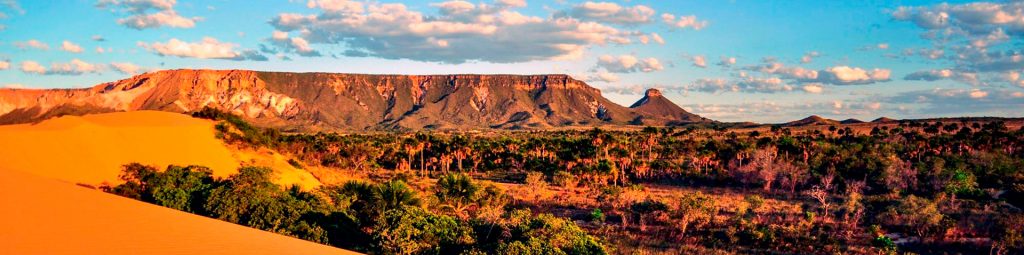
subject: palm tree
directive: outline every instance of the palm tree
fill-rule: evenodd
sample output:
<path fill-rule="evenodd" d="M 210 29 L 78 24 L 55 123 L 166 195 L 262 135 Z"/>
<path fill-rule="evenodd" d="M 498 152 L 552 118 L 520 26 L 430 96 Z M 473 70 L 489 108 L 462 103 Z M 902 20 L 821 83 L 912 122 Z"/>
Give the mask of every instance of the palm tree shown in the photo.
<path fill-rule="evenodd" d="M 445 175 L 438 179 L 436 186 L 436 196 L 443 207 L 451 209 L 458 217 L 465 217 L 464 212 L 479 196 L 480 187 L 474 183 L 470 177 L 461 173 L 454 173 Z"/>
<path fill-rule="evenodd" d="M 402 207 L 403 206 L 418 206 L 421 204 L 421 200 L 417 197 L 415 192 L 409 188 L 407 184 L 399 180 L 395 180 L 377 185 L 373 197 L 381 212 Z"/>

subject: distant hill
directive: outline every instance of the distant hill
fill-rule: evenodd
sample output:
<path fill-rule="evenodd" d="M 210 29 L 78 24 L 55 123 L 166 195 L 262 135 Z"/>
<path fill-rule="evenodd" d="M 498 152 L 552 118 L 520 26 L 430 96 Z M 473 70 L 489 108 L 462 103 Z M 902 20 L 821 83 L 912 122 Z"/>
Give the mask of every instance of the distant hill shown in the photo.
<path fill-rule="evenodd" d="M 870 122 L 875 123 L 889 123 L 898 122 L 898 120 L 893 119 L 886 117 L 880 117 Z"/>
<path fill-rule="evenodd" d="M 629 107 L 633 110 L 641 114 L 634 121 L 635 124 L 647 124 L 651 123 L 656 124 L 668 122 L 668 124 L 677 124 L 699 122 L 709 122 L 710 120 L 704 118 L 686 111 L 663 96 L 661 91 L 652 88 L 646 91 L 644 97 Z"/>
<path fill-rule="evenodd" d="M 321 130 L 430 129 L 542 129 L 556 127 L 642 124 L 647 125 L 669 125 L 711 121 L 683 110 L 654 90 L 630 108 L 618 105 L 603 97 L 599 90 L 566 75 L 386 75 L 262 72 L 239 70 L 168 70 L 144 74 L 83 89 L 54 89 L 48 90 L 0 89 L 0 124 L 32 122 L 56 116 L 118 111 L 155 110 L 175 112 L 189 112 L 211 107 L 237 114 L 257 124 L 294 130 L 310 131 Z"/>
<path fill-rule="evenodd" d="M 841 124 L 854 124 L 865 123 L 864 121 L 857 119 L 853 118 L 849 118 L 851 119 L 848 119 L 840 121 Z"/>
<path fill-rule="evenodd" d="M 842 124 L 838 121 L 821 117 L 816 115 L 813 115 L 806 118 L 799 120 L 785 123 L 783 126 L 791 127 L 806 126 L 832 125 Z"/>

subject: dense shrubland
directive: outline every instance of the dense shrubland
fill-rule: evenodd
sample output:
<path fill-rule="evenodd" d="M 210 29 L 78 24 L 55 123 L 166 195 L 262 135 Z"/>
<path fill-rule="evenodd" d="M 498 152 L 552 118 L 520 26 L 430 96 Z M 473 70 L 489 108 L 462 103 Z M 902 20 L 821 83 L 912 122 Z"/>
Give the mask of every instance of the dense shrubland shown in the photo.
<path fill-rule="evenodd" d="M 223 121 L 217 128 L 227 142 L 241 146 L 270 147 L 295 158 L 296 163 L 349 171 L 387 173 L 373 182 L 353 182 L 309 192 L 272 186 L 264 179 L 255 185 L 246 172 L 225 180 L 214 180 L 202 167 L 168 168 L 159 178 L 141 183 L 139 175 L 126 171 L 126 184 L 112 188 L 116 193 L 175 208 L 352 249 L 388 253 L 537 253 L 541 249 L 573 253 L 603 253 L 602 242 L 621 253 L 649 251 L 706 253 L 725 252 L 835 253 L 962 252 L 1021 253 L 1024 246 L 1022 207 L 1024 203 L 1024 130 L 1007 128 L 1001 121 L 903 121 L 897 124 L 869 126 L 860 130 L 847 126 L 798 130 L 780 127 L 758 130 L 738 130 L 719 128 L 647 128 L 636 131 L 588 130 L 584 131 L 334 134 L 287 134 L 251 126 L 237 117 L 207 109 L 194 115 Z M 414 191 L 402 181 L 437 180 L 433 187 Z M 480 185 L 475 179 L 493 180 L 496 184 Z M 236 197 L 247 191 L 259 199 Z"/>
<path fill-rule="evenodd" d="M 509 199 L 504 192 L 491 185 L 483 185 L 462 174 L 444 175 L 436 186 L 436 194 L 424 198 L 400 179 L 375 184 L 353 181 L 340 185 L 324 186 L 314 191 L 303 191 L 296 187 L 281 187 L 271 182 L 271 170 L 263 167 L 241 167 L 238 174 L 222 179 L 212 177 L 209 169 L 198 166 L 170 166 L 164 171 L 138 164 L 124 165 L 122 178 L 126 183 L 106 188 L 109 192 L 184 211 L 312 241 L 365 252 L 388 254 L 606 254 L 604 245 L 570 221 L 547 214 L 535 214 L 522 209 L 503 210 Z M 436 201 L 428 204 L 424 200 Z"/>

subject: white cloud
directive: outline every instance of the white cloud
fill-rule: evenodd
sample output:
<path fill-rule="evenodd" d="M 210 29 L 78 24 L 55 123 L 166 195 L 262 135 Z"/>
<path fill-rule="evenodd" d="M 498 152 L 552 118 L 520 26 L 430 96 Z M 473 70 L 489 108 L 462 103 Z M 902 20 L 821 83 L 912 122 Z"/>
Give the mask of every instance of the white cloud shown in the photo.
<path fill-rule="evenodd" d="M 0 60 L 0 70 L 5 70 L 10 68 L 10 62 L 5 60 Z"/>
<path fill-rule="evenodd" d="M 837 85 L 872 84 L 872 83 L 890 81 L 891 70 L 887 69 L 877 68 L 867 70 L 859 67 L 839 66 L 830 67 L 823 70 L 815 70 L 798 67 L 792 67 L 786 66 L 772 58 L 765 58 L 765 64 L 745 67 L 742 69 L 765 74 L 776 75 L 780 78 L 786 80 L 791 80 L 802 83 L 811 83 Z M 739 76 L 743 77 L 748 75 L 740 71 Z"/>
<path fill-rule="evenodd" d="M 656 12 L 654 9 L 643 5 L 638 5 L 629 7 L 621 6 L 615 3 L 609 2 L 588 2 L 573 6 L 566 14 L 566 15 L 583 20 L 626 25 L 636 25 L 650 23 Z"/>
<path fill-rule="evenodd" d="M 237 45 L 232 43 L 225 42 L 221 42 L 214 38 L 210 37 L 206 37 L 198 42 L 186 42 L 173 38 L 165 43 L 159 42 L 149 43 L 139 42 L 138 45 L 161 56 L 175 56 L 185 58 L 217 59 L 240 60 L 251 60 L 262 61 L 267 58 L 251 50 L 246 50 L 242 51 L 236 50 Z"/>
<path fill-rule="evenodd" d="M 526 0 L 496 0 L 495 3 L 496 4 L 500 6 L 507 7 L 518 7 L 516 8 L 522 7 L 526 7 L 527 5 Z"/>
<path fill-rule="evenodd" d="M 312 15 L 281 13 L 270 22 L 278 30 L 284 32 L 295 32 L 310 44 L 337 44 L 348 48 L 341 53 L 347 56 L 364 56 L 388 59 L 407 59 L 432 62 L 459 63 L 470 61 L 480 61 L 498 63 L 509 63 L 539 60 L 560 60 L 579 59 L 590 47 L 611 44 L 630 44 L 631 40 L 645 34 L 638 31 L 623 31 L 599 22 L 581 20 L 573 17 L 553 15 L 545 18 L 525 15 L 514 10 L 523 5 L 520 1 L 504 1 L 500 4 L 471 4 L 472 8 L 465 3 L 435 5 L 439 14 L 431 15 L 409 10 L 405 4 L 339 0 L 327 1 L 314 1 L 308 6 L 319 9 L 320 13 Z"/>
<path fill-rule="evenodd" d="M 31 61 L 23 61 L 21 62 L 21 66 L 20 68 L 22 72 L 27 73 L 33 73 L 43 75 L 41 74 L 46 74 L 46 68 L 38 63 L 39 62 Z"/>
<path fill-rule="evenodd" d="M 814 58 L 821 56 L 819 55 L 821 54 L 816 51 L 812 51 L 807 53 L 801 57 L 800 62 L 805 64 L 808 63 L 812 62 Z"/>
<path fill-rule="evenodd" d="M 61 50 L 73 53 L 79 53 L 83 52 L 83 48 L 79 45 L 66 40 L 62 42 Z"/>
<path fill-rule="evenodd" d="M 22 42 L 14 42 L 13 45 L 18 48 L 21 49 L 30 49 L 49 50 L 49 45 L 47 44 L 34 39 Z"/>
<path fill-rule="evenodd" d="M 99 35 L 93 35 L 91 38 L 91 40 L 101 42 L 106 40 L 103 36 Z"/>
<path fill-rule="evenodd" d="M 938 70 L 919 71 L 909 74 L 904 77 L 905 80 L 917 80 L 932 81 L 951 78 L 954 74 L 954 71 L 949 69 L 942 69 Z"/>
<path fill-rule="evenodd" d="M 632 55 L 622 55 L 618 56 L 604 55 L 598 58 L 598 67 L 602 68 L 608 72 L 619 73 L 644 72 L 650 72 L 663 70 L 664 68 L 658 59 L 654 58 L 646 58 L 640 59 Z"/>
<path fill-rule="evenodd" d="M 1024 100 L 1020 100 L 1024 94 L 1018 91 L 993 89 L 953 89 L 935 88 L 937 89 L 903 92 L 891 97 L 880 98 L 885 102 L 892 104 L 907 104 L 919 106 L 918 112 L 932 115 L 947 116 L 955 115 L 978 116 L 1008 115 L 1013 116 L 1020 116 L 1020 109 L 1024 109 Z"/>
<path fill-rule="evenodd" d="M 984 98 L 988 96 L 988 92 L 978 89 L 974 89 L 969 92 L 969 97 L 975 99 L 979 99 Z"/>
<path fill-rule="evenodd" d="M 736 64 L 736 58 L 734 57 L 721 56 L 720 59 L 720 61 L 716 64 L 723 67 L 730 67 Z"/>
<path fill-rule="evenodd" d="M 793 91 L 793 87 L 777 77 L 757 77 L 741 74 L 740 77 L 731 80 L 722 78 L 706 78 L 698 79 L 690 84 L 685 88 L 689 90 L 710 93 L 735 92 L 762 93 L 772 93 Z"/>
<path fill-rule="evenodd" d="M 602 70 L 588 77 L 587 76 L 587 81 L 590 82 L 604 82 L 608 83 L 617 82 L 621 79 L 618 75 Z"/>
<path fill-rule="evenodd" d="M 8 83 L 3 86 L 3 88 L 12 89 L 22 89 L 27 87 L 22 84 L 14 83 Z"/>
<path fill-rule="evenodd" d="M 706 60 L 704 56 L 700 55 L 695 56 L 692 57 L 690 57 L 694 67 L 695 66 L 701 68 L 706 68 L 707 66 Z"/>
<path fill-rule="evenodd" d="M 907 77 L 930 81 L 948 78 L 964 83 L 975 85 L 997 82 L 1015 85 L 1013 81 L 1000 80 L 1004 71 L 1015 71 L 1024 68 L 1024 57 L 1017 44 L 1024 34 L 1024 1 L 1014 1 L 1000 2 L 977 2 L 957 4 L 943 3 L 929 6 L 911 7 L 901 7 L 892 12 L 892 17 L 897 20 L 912 22 L 924 30 L 921 37 L 933 41 L 934 48 L 918 50 L 917 55 L 930 60 L 941 60 L 952 65 L 944 68 L 957 71 L 946 77 L 940 77 L 933 74 L 918 73 Z"/>
<path fill-rule="evenodd" d="M 842 85 L 847 84 L 867 84 L 882 81 L 886 81 L 890 80 L 891 71 L 888 69 L 881 69 L 877 68 L 869 70 L 861 69 L 863 68 L 844 66 L 835 66 L 824 70 L 819 78 L 819 81 Z"/>
<path fill-rule="evenodd" d="M 656 43 L 663 45 L 665 44 L 665 41 L 659 34 L 655 33 L 650 33 L 650 35 L 641 35 L 638 37 L 639 41 L 643 44 L 647 44 L 652 40 Z"/>
<path fill-rule="evenodd" d="M 832 102 L 832 108 L 835 109 L 842 109 L 844 106 L 843 101 L 837 100 L 836 100 Z"/>
<path fill-rule="evenodd" d="M 51 63 L 51 67 L 46 72 L 46 74 L 73 75 L 79 75 L 89 73 L 97 73 L 101 72 L 104 67 L 102 65 L 89 63 L 78 59 L 73 59 L 69 62 L 65 63 Z"/>
<path fill-rule="evenodd" d="M 275 45 L 279 47 L 284 49 L 289 52 L 294 52 L 301 56 L 313 57 L 314 56 L 321 56 L 321 54 L 316 50 L 312 48 L 307 40 L 301 37 L 289 37 L 287 32 L 278 31 L 274 31 L 271 38 Z"/>
<path fill-rule="evenodd" d="M 125 62 L 114 62 L 110 64 L 114 69 L 115 70 L 123 74 L 131 75 L 135 75 L 140 73 L 143 69 L 134 64 Z"/>
<path fill-rule="evenodd" d="M 947 80 L 945 79 L 953 80 L 972 85 L 981 85 L 982 83 L 978 76 L 978 73 L 946 69 L 937 69 L 935 70 L 929 70 L 919 71 L 908 74 L 904 77 L 904 80 L 917 80 L 926 81 Z"/>
<path fill-rule="evenodd" d="M 864 104 L 864 108 L 866 109 L 873 110 L 877 110 L 881 109 L 882 105 L 880 102 L 869 102 Z"/>
<path fill-rule="evenodd" d="M 678 20 L 674 14 L 663 13 L 661 16 L 663 22 L 673 28 L 679 29 L 683 29 L 690 28 L 696 30 L 700 30 L 704 28 L 708 25 L 707 21 L 700 20 L 695 16 L 679 16 Z"/>
<path fill-rule="evenodd" d="M 815 94 L 819 94 L 823 92 L 824 91 L 824 87 L 819 83 L 808 83 L 810 84 L 805 84 L 802 88 L 805 92 Z"/>
<path fill-rule="evenodd" d="M 779 75 L 783 78 L 788 79 L 793 79 L 803 81 L 816 81 L 819 77 L 819 71 L 797 67 L 788 67 L 783 64 L 771 59 L 766 59 L 766 61 L 763 65 L 746 67 L 743 69 L 769 74 L 774 74 Z"/>
<path fill-rule="evenodd" d="M 111 10 L 115 12 L 122 12 L 128 14 L 128 16 L 117 20 L 117 23 L 127 27 L 139 30 L 163 27 L 186 28 L 191 28 L 195 26 L 195 22 L 202 18 L 194 17 L 189 18 L 179 15 L 173 7 L 177 4 L 177 0 L 100 0 L 96 5 L 98 8 Z"/>

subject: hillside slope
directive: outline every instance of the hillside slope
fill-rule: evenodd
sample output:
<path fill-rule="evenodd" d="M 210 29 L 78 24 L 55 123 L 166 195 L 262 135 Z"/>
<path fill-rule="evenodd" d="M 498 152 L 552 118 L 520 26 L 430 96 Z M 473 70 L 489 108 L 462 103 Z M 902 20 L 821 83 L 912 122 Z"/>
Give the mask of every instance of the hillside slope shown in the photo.
<path fill-rule="evenodd" d="M 665 121 L 674 121 L 678 123 L 669 123 L 671 124 L 677 124 L 699 122 L 708 122 L 709 120 L 686 111 L 663 96 L 662 92 L 656 89 L 649 89 L 645 92 L 645 96 L 629 107 L 632 109 L 644 115 L 634 123 L 641 124 L 650 121 L 657 123 Z"/>
<path fill-rule="evenodd" d="M 384 75 L 262 72 L 238 70 L 166 70 L 141 75 L 84 89 L 38 90 L 14 89 L 0 89 L 0 123 L 25 123 L 67 114 L 119 111 L 152 110 L 176 112 L 192 112 L 209 106 L 237 114 L 259 125 L 305 131 L 330 130 L 409 129 L 476 129 L 491 128 L 514 129 L 524 128 L 537 129 L 567 126 L 626 125 L 641 120 L 646 125 L 663 125 L 707 121 L 689 113 L 664 115 L 620 106 L 603 97 L 599 90 L 566 75 Z M 679 108 L 666 99 L 659 102 Z"/>
<path fill-rule="evenodd" d="M 0 219 L 4 219 L 3 229 L 0 233 L 0 254 L 358 254 L 352 252 L 204 217 L 125 198 L 22 172 L 0 169 Z"/>

